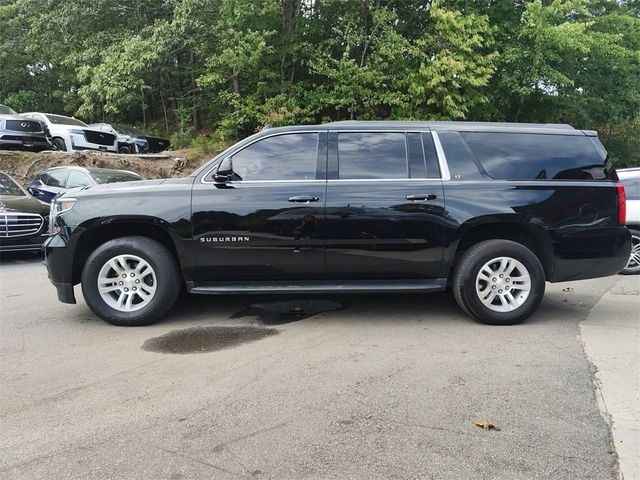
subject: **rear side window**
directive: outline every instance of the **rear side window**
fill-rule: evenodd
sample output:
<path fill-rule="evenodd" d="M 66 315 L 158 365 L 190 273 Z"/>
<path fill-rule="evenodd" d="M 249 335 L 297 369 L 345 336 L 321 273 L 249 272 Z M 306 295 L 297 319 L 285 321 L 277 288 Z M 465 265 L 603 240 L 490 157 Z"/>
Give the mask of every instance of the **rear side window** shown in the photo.
<path fill-rule="evenodd" d="M 65 179 L 67 175 L 67 170 L 55 170 L 53 171 L 45 172 L 40 175 L 40 179 L 44 184 L 49 186 L 54 187 L 62 188 L 65 182 Z"/>
<path fill-rule="evenodd" d="M 346 132 L 338 134 L 338 155 L 339 179 L 379 179 L 408 178 L 407 161 L 407 155 L 404 132 Z"/>
<path fill-rule="evenodd" d="M 469 149 L 458 132 L 439 132 L 438 136 L 444 152 L 452 180 L 476 180 L 483 179 L 473 154 Z"/>
<path fill-rule="evenodd" d="M 601 179 L 607 178 L 603 159 L 589 137 L 578 135 L 552 135 L 548 134 L 463 132 L 463 137 L 489 176 L 495 179 L 518 180 L 570 179 L 568 180 Z"/>
<path fill-rule="evenodd" d="M 316 178 L 316 170 L 319 133 L 301 133 L 299 134 L 290 134 L 278 135 L 262 139 L 246 147 L 232 156 L 233 170 L 235 174 L 245 181 L 284 180 L 312 180 Z"/>

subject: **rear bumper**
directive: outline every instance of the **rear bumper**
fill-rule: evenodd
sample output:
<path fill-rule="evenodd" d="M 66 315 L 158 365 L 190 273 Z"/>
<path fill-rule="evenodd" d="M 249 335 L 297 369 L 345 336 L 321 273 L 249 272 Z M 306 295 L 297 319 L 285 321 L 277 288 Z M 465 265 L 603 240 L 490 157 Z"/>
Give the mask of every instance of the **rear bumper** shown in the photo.
<path fill-rule="evenodd" d="M 56 289 L 58 298 L 60 302 L 65 303 L 75 304 L 76 300 L 74 294 L 72 277 L 73 262 L 73 258 L 65 240 L 61 236 L 57 235 L 48 239 L 44 245 L 45 259 L 45 263 L 50 281 Z"/>
<path fill-rule="evenodd" d="M 0 137 L 0 149 L 27 151 L 39 152 L 52 149 L 51 145 L 46 138 L 36 140 L 36 139 L 31 140 L 24 136 L 26 138 L 18 138 L 23 136 L 19 134 L 10 134 L 12 138 Z"/>
<path fill-rule="evenodd" d="M 560 282 L 603 277 L 617 274 L 627 265 L 631 249 L 631 236 L 629 231 L 626 227 L 622 226 L 582 233 L 557 239 L 554 243 L 555 256 L 552 275 L 548 280 L 552 282 Z"/>

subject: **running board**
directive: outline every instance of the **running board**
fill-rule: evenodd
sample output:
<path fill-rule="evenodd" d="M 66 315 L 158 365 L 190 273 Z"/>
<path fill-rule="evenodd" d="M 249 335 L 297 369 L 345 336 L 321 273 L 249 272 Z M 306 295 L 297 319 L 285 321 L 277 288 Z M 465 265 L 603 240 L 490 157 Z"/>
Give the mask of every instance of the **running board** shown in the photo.
<path fill-rule="evenodd" d="M 436 292 L 445 290 L 447 281 L 445 277 L 425 280 L 383 281 L 327 281 L 285 282 L 281 281 L 275 282 L 262 282 L 210 283 L 193 285 L 193 283 L 187 285 L 189 293 L 198 294 L 258 294 L 301 293 L 313 294 L 332 293 L 368 293 L 372 292 L 381 293 L 406 292 Z"/>

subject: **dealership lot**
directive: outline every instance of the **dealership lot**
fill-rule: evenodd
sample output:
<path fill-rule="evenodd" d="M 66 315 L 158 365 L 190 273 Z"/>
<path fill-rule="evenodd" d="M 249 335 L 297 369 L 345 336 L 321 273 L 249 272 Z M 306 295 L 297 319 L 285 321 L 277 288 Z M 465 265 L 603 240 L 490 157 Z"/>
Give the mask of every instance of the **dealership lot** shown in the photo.
<path fill-rule="evenodd" d="M 59 304 L 39 259 L 33 255 L 14 255 L 0 262 L 1 451 L 0 474 L 2 478 L 399 478 L 585 478 L 602 479 L 615 478 L 617 466 L 610 429 L 599 410 L 592 375 L 599 366 L 591 364 L 583 348 L 580 323 L 584 321 L 592 338 L 605 320 L 622 314 L 602 300 L 611 292 L 628 302 L 638 302 L 638 277 L 612 277 L 590 281 L 550 285 L 539 312 L 523 326 L 492 327 L 475 323 L 459 311 L 449 295 L 362 295 L 304 298 L 184 296 L 166 319 L 147 328 L 115 328 L 96 318 L 81 300 L 77 306 Z M 473 424 L 481 418 L 496 423 L 501 431 L 484 431 Z M 315 308 L 326 311 L 306 318 L 297 317 Z M 251 307 L 247 305 L 275 301 L 291 303 Z M 585 346 L 602 355 L 601 345 Z M 637 319 L 628 327 L 637 333 Z M 289 315 L 277 316 L 281 306 Z"/>

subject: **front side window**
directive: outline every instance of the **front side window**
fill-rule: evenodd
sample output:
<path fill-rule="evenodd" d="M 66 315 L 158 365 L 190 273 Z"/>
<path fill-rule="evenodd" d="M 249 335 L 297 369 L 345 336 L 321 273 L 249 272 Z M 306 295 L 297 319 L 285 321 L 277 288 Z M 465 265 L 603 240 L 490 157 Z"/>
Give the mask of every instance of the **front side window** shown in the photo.
<path fill-rule="evenodd" d="M 338 134 L 338 153 L 339 179 L 375 179 L 408 178 L 407 163 L 407 150 L 404 132 L 390 132 L 386 133 L 374 132 L 344 132 Z"/>
<path fill-rule="evenodd" d="M 312 180 L 316 178 L 316 170 L 319 133 L 297 133 L 272 136 L 259 140 L 243 149 L 232 156 L 233 171 L 237 180 L 248 181 L 283 180 Z"/>
<path fill-rule="evenodd" d="M 91 183 L 87 177 L 83 173 L 75 171 L 71 171 L 68 178 L 66 182 L 67 188 L 71 188 L 87 186 L 91 185 Z"/>

